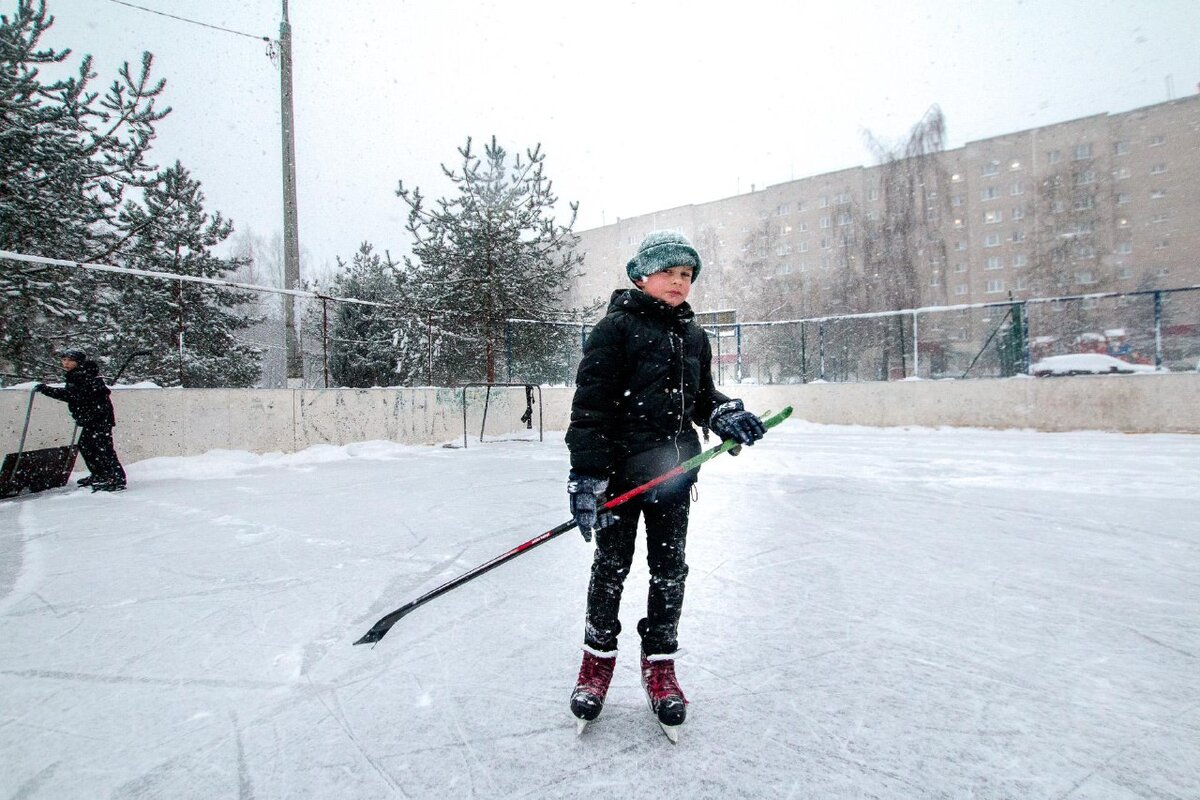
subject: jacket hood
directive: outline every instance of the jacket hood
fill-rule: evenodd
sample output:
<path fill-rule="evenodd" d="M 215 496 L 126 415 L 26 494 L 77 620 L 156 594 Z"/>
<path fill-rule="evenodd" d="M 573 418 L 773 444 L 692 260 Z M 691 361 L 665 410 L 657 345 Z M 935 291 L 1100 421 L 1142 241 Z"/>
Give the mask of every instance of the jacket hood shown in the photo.
<path fill-rule="evenodd" d="M 79 377 L 94 377 L 99 375 L 99 366 L 96 362 L 89 360 L 85 360 L 81 362 L 72 370 L 67 374 L 76 375 Z"/>

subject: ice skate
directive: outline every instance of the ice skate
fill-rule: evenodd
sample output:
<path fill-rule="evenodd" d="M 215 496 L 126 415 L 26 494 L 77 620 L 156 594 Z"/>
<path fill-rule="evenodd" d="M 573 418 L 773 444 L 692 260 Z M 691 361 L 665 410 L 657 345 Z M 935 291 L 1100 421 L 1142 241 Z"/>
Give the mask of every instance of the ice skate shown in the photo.
<path fill-rule="evenodd" d="M 672 743 L 678 743 L 678 729 L 685 720 L 687 701 L 678 683 L 674 669 L 674 659 L 672 655 L 662 655 L 648 656 L 643 653 L 641 659 L 642 684 L 645 690 L 649 705 L 664 733 Z"/>
<path fill-rule="evenodd" d="M 581 734 L 589 722 L 595 719 L 601 712 L 612 677 L 617 653 L 606 654 L 585 647 L 583 658 L 576 686 L 572 694 L 570 704 L 572 712 L 577 719 L 577 733 Z"/>

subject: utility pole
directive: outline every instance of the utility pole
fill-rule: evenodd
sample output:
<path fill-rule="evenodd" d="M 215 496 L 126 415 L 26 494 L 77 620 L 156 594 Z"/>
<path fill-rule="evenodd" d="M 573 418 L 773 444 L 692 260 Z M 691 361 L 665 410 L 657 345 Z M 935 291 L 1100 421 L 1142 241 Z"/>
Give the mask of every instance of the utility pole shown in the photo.
<path fill-rule="evenodd" d="M 283 15 L 280 27 L 281 94 L 283 178 L 283 201 L 284 221 L 283 232 L 285 289 L 299 289 L 299 250 L 292 81 L 291 30 L 288 15 L 288 0 L 282 0 Z M 296 328 L 294 295 L 284 295 L 284 308 L 287 385 L 290 389 L 302 387 L 303 367 Z"/>

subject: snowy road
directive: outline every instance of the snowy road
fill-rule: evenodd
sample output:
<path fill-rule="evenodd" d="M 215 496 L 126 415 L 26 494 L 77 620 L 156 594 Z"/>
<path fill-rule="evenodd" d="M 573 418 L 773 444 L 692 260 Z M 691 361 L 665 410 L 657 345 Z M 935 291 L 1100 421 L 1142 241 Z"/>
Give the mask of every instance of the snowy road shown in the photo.
<path fill-rule="evenodd" d="M 629 798 L 1200 798 L 1200 437 L 827 427 L 791 421 L 737 459 L 722 457 L 704 469 L 693 517 L 679 675 L 692 704 L 678 747 L 667 742 L 646 710 L 637 681 L 635 637 L 627 636 L 606 710 L 580 739 L 566 705 L 578 661 L 590 547 L 570 533 L 405 617 L 375 649 L 350 646 L 382 613 L 566 519 L 562 433 L 545 442 L 502 442 L 456 450 L 373 443 L 272 457 L 228 452 L 131 464 L 131 490 L 119 495 L 65 492 L 0 503 L 0 797 L 9 798 Z M 640 549 L 622 615 L 628 632 L 640 615 L 646 578 Z"/>

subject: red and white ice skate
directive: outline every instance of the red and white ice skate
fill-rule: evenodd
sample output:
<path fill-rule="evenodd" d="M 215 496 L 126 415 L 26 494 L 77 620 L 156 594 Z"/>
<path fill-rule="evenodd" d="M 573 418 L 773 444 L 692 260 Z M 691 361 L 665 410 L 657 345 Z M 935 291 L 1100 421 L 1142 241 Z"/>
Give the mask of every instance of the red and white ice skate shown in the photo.
<path fill-rule="evenodd" d="M 673 655 L 661 655 L 647 656 L 642 653 L 641 662 L 642 684 L 645 690 L 648 702 L 663 731 L 673 744 L 678 742 L 678 729 L 685 720 L 687 701 L 678 683 L 674 669 L 675 664 Z"/>
<path fill-rule="evenodd" d="M 577 733 L 581 734 L 589 722 L 597 718 L 602 709 L 613 674 L 616 657 L 615 651 L 610 654 L 592 650 L 585 646 L 583 658 L 576 686 L 572 694 L 570 704 L 572 712 L 577 719 Z"/>

